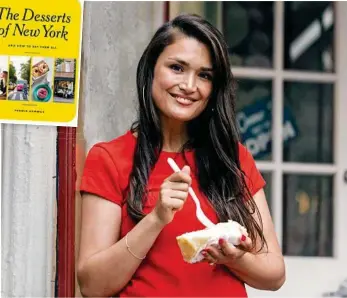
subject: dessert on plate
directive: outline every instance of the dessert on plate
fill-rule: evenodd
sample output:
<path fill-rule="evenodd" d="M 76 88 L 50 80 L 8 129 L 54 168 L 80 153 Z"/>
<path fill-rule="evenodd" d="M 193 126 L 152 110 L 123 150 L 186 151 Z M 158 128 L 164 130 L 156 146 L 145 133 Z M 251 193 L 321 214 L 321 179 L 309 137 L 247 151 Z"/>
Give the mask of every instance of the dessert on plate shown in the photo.
<path fill-rule="evenodd" d="M 32 77 L 35 79 L 45 74 L 49 71 L 49 67 L 47 63 L 43 60 L 41 60 L 41 61 L 32 66 Z"/>

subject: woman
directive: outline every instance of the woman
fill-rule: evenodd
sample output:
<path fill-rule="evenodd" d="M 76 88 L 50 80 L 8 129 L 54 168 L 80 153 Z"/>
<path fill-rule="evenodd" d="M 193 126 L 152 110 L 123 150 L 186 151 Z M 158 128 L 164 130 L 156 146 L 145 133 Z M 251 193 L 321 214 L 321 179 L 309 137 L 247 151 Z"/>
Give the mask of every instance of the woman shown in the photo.
<path fill-rule="evenodd" d="M 141 57 L 137 71 L 137 87 L 139 103 L 138 120 L 127 133 L 110 142 L 96 144 L 90 151 L 86 161 L 81 188 L 83 195 L 81 245 L 78 266 L 78 275 L 81 291 L 86 296 L 222 296 L 247 297 L 244 283 L 259 289 L 276 290 L 281 287 L 285 279 L 283 258 L 276 237 L 263 190 L 264 182 L 250 154 L 239 142 L 235 120 L 234 106 L 235 102 L 233 80 L 228 57 L 227 46 L 220 32 L 205 20 L 195 15 L 181 15 L 164 25 L 157 31 Z M 233 247 L 220 240 L 220 250 L 210 246 L 203 253 L 205 261 L 195 264 L 184 263 L 175 236 L 204 228 L 195 216 L 195 204 L 188 197 L 188 186 L 192 186 L 200 200 L 204 213 L 215 223 L 229 219 L 236 220 L 247 228 L 249 237 L 242 237 L 242 244 L 238 247 Z M 174 174 L 166 161 L 171 156 L 182 170 Z"/>

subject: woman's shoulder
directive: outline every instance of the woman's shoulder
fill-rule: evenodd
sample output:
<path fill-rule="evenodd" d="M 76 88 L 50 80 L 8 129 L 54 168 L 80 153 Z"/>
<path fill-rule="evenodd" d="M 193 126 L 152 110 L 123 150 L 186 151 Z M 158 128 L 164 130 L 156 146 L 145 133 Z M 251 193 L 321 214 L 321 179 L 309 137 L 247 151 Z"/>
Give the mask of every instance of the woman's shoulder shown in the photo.
<path fill-rule="evenodd" d="M 240 142 L 238 143 L 239 157 L 240 163 L 242 164 L 248 161 L 249 161 L 250 158 L 253 159 L 252 155 L 245 145 L 244 145 Z"/>
<path fill-rule="evenodd" d="M 135 140 L 133 140 L 130 132 L 126 132 L 126 133 L 110 141 L 104 142 L 99 142 L 93 145 L 89 151 L 85 161 L 83 173 L 80 186 L 80 191 L 92 193 L 106 199 L 119 205 L 121 205 L 123 201 L 123 192 L 126 188 L 128 183 L 128 179 L 132 166 L 132 159 L 135 146 Z"/>
<path fill-rule="evenodd" d="M 254 171 L 256 170 L 257 171 L 256 167 L 256 163 L 254 159 L 252 154 L 246 146 L 240 143 L 239 144 L 239 160 L 240 166 L 243 171 L 246 175 L 247 176 L 252 176 Z"/>
<path fill-rule="evenodd" d="M 264 187 L 266 183 L 260 172 L 257 168 L 256 163 L 252 154 L 247 147 L 239 143 L 239 160 L 241 168 L 245 175 L 246 181 L 247 186 L 248 186 L 251 193 L 253 195 L 260 189 Z"/>
<path fill-rule="evenodd" d="M 109 141 L 104 141 L 94 144 L 90 150 L 90 152 L 97 150 L 102 152 L 108 155 L 115 161 L 121 158 L 126 160 L 127 158 L 132 159 L 135 148 L 136 142 L 135 137 L 133 136 L 131 131 L 126 131 L 125 133 Z"/>

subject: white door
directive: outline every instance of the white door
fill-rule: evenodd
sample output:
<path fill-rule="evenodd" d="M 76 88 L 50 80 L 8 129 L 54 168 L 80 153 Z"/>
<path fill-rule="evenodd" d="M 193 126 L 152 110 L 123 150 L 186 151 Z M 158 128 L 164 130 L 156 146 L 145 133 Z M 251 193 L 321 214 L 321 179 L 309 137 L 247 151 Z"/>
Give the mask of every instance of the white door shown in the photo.
<path fill-rule="evenodd" d="M 260 291 L 248 288 L 250 297 L 270 296 L 320 297 L 329 292 L 336 292 L 343 280 L 347 278 L 347 216 L 343 216 L 347 209 L 347 107 L 347 2 L 258 2 L 232 1 L 228 2 L 170 2 L 170 18 L 181 12 L 194 12 L 202 14 L 219 27 L 224 34 L 230 47 L 230 55 L 234 75 L 238 82 L 237 101 L 238 118 L 244 141 L 253 154 L 267 182 L 266 191 L 279 240 L 285 256 L 287 279 L 285 285 L 277 292 Z"/>

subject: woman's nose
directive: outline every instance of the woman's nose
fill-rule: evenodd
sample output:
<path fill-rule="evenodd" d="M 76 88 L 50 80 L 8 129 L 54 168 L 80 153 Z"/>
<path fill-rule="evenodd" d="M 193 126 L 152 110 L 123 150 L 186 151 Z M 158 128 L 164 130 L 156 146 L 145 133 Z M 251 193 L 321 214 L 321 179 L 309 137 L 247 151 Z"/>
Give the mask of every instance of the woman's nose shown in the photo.
<path fill-rule="evenodd" d="M 191 93 L 196 91 L 197 89 L 196 80 L 194 75 L 187 75 L 182 83 L 179 84 L 179 88 L 184 91 L 188 93 Z"/>

